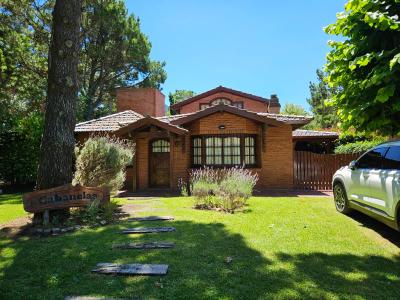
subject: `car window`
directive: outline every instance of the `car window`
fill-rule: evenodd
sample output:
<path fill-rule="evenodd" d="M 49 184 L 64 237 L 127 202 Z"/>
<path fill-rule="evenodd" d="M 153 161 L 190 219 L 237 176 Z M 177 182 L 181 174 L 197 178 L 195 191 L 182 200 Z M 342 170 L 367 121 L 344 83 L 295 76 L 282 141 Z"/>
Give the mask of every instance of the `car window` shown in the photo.
<path fill-rule="evenodd" d="M 384 155 L 388 149 L 388 147 L 378 147 L 376 148 L 371 150 L 358 159 L 357 163 L 356 164 L 358 168 L 374 169 L 378 169 L 382 168 L 382 159 Z"/>
<path fill-rule="evenodd" d="M 391 146 L 387 152 L 384 159 L 383 160 L 383 168 L 386 169 L 395 169 L 400 170 L 400 146 Z"/>

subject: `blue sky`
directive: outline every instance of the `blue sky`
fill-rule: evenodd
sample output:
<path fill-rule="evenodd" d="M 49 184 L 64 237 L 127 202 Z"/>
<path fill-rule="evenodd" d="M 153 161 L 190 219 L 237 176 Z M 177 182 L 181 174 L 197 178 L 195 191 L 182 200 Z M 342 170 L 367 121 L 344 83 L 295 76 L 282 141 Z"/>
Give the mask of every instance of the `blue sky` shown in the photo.
<path fill-rule="evenodd" d="M 283 0 L 279 1 L 263 0 L 145 0 L 125 1 L 129 11 L 140 18 L 142 30 L 149 38 L 152 44 L 151 58 L 166 61 L 167 80 L 163 86 L 163 92 L 168 99 L 168 93 L 177 89 L 188 89 L 200 93 L 220 85 L 265 97 L 277 93 L 282 104 L 288 102 L 300 104 L 308 109 L 307 99 L 309 95 L 309 81 L 316 81 L 315 70 L 323 66 L 328 50 L 327 41 L 334 38 L 323 33 L 323 27 L 335 21 L 335 15 L 344 8 L 345 0 Z"/>

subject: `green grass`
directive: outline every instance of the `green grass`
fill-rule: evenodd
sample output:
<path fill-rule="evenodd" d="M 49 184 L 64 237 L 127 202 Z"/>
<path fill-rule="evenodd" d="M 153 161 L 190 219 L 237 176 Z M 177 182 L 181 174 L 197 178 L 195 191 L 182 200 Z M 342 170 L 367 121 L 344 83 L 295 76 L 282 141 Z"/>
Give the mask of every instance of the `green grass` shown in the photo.
<path fill-rule="evenodd" d="M 400 263 L 399 248 L 383 239 L 374 231 L 364 227 L 355 219 L 336 213 L 331 198 L 302 198 L 251 198 L 245 213 L 227 214 L 219 212 L 193 210 L 191 198 L 168 198 L 150 201 L 157 210 L 145 214 L 172 214 L 176 220 L 166 225 L 176 226 L 176 232 L 137 236 L 119 234 L 121 229 L 150 223 L 126 223 L 95 229 L 89 229 L 62 236 L 46 238 L 23 238 L 15 242 L 2 238 L 0 244 L 0 295 L 6 299 L 62 299 L 67 295 L 86 295 L 121 298 L 160 299 L 278 299 L 308 298 L 319 299 L 400 299 Z M 99 262 L 127 263 L 132 262 L 167 263 L 171 266 L 166 277 L 128 277 L 91 274 L 90 270 Z M 139 241 L 153 241 L 158 240 L 175 241 L 176 248 L 168 250 L 112 250 L 111 245 L 116 242 Z M 127 201 L 141 206 L 149 201 Z M 223 260 L 229 255 L 234 259 L 229 265 Z M 150 225 L 166 224 L 162 222 L 155 222 Z"/>
<path fill-rule="evenodd" d="M 22 204 L 22 195 L 20 194 L 4 194 L 0 195 L 0 224 L 2 224 L 17 218 L 20 217 L 27 215 L 27 214 L 24 210 Z"/>

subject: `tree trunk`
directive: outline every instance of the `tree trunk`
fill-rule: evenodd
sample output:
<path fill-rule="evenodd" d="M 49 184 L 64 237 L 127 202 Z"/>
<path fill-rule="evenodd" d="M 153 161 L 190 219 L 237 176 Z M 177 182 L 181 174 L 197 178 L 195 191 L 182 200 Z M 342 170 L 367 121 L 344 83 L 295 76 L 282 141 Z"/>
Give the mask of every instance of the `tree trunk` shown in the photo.
<path fill-rule="evenodd" d="M 71 183 L 72 179 L 72 173 L 74 149 L 75 143 L 74 134 L 77 94 L 78 92 L 78 80 L 77 75 L 79 52 L 79 33 L 80 29 L 82 0 L 56 0 L 53 12 L 53 18 L 52 37 L 49 52 L 48 84 L 44 132 L 42 138 L 39 165 L 37 179 L 37 190 L 45 189 L 65 184 Z"/>

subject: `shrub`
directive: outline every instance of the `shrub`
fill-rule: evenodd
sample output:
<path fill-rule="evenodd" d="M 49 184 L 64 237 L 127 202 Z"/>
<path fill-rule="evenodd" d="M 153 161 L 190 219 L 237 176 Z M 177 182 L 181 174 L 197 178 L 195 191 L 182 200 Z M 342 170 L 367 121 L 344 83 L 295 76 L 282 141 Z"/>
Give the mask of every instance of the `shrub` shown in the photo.
<path fill-rule="evenodd" d="M 0 130 L 0 180 L 12 185 L 27 184 L 35 184 L 37 172 L 37 167 L 39 159 L 40 145 L 43 128 L 43 118 L 42 114 L 32 113 L 23 118 L 13 117 L 1 119 Z"/>
<path fill-rule="evenodd" d="M 347 154 L 364 152 L 368 150 L 385 141 L 384 139 L 373 139 L 375 140 L 367 141 L 359 141 L 351 143 L 340 145 L 335 148 L 335 153 L 338 154 Z"/>
<path fill-rule="evenodd" d="M 258 176 L 253 174 L 249 171 L 242 168 L 237 168 L 235 167 L 230 169 L 217 169 L 207 168 L 196 170 L 191 173 L 191 190 L 195 200 L 195 207 L 209 209 L 217 208 L 231 212 L 243 206 L 248 198 L 251 196 L 253 189 L 258 179 Z"/>
<path fill-rule="evenodd" d="M 228 170 L 224 178 L 220 183 L 217 190 L 216 194 L 221 201 L 224 209 L 228 211 L 232 211 L 245 205 L 245 203 L 251 196 L 255 185 L 258 179 L 258 175 L 253 175 L 250 171 L 239 168 L 233 168 Z"/>
<path fill-rule="evenodd" d="M 84 144 L 82 148 L 76 148 L 76 170 L 73 182 L 73 184 L 79 184 L 85 186 L 107 187 L 112 191 L 116 191 L 122 187 L 125 180 L 125 167 L 131 163 L 134 153 L 134 149 L 133 145 L 126 141 L 106 136 L 91 136 Z"/>

